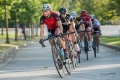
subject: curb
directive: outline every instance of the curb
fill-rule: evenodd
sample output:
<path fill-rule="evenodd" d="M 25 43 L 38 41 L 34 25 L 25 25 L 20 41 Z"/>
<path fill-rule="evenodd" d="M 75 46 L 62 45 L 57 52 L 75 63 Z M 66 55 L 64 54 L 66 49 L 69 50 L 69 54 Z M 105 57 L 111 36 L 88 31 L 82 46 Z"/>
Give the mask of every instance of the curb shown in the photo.
<path fill-rule="evenodd" d="M 0 54 L 0 62 L 1 62 L 6 59 L 8 55 L 14 51 L 26 46 L 27 46 L 34 43 L 34 42 L 38 40 L 33 40 L 35 41 L 32 41 L 22 44 L 9 48 L 7 50 Z"/>
<path fill-rule="evenodd" d="M 103 46 L 110 48 L 116 51 L 120 51 L 120 46 L 111 45 L 107 44 L 101 42 L 100 45 Z"/>

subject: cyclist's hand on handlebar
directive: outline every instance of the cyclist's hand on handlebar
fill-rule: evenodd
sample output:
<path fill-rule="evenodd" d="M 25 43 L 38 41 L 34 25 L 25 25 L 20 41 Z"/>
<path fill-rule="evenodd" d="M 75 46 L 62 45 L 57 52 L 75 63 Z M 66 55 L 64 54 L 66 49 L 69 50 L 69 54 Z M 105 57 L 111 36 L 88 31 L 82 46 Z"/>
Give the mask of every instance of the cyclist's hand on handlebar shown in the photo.
<path fill-rule="evenodd" d="M 94 32 L 94 29 L 91 29 L 92 32 Z"/>
<path fill-rule="evenodd" d="M 44 44 L 44 43 L 43 39 L 40 39 L 39 43 L 40 43 L 42 47 L 46 47 Z"/>

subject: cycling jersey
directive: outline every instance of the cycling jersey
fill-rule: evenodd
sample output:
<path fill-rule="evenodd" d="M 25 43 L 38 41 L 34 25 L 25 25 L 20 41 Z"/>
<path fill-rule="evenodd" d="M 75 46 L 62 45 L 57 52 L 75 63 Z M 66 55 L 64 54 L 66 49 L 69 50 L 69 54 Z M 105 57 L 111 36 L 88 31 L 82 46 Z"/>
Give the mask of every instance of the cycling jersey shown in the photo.
<path fill-rule="evenodd" d="M 80 16 L 81 20 L 82 19 L 85 26 L 85 28 L 89 27 L 89 23 L 91 20 L 90 16 L 88 15 L 84 15 L 86 16 Z"/>
<path fill-rule="evenodd" d="M 77 31 L 82 23 L 83 25 L 83 21 L 80 17 L 76 17 L 76 20 L 74 21 L 75 23 L 75 28 Z"/>
<path fill-rule="evenodd" d="M 71 16 L 68 14 L 67 13 L 65 18 L 62 18 L 60 14 L 60 19 L 63 27 L 63 33 L 65 33 L 69 30 L 69 26 L 70 26 L 71 22 L 73 22 L 73 20 L 72 16 Z M 68 24 L 68 25 L 62 24 L 64 23 L 67 22 Z"/>
<path fill-rule="evenodd" d="M 66 33 L 69 29 L 69 25 L 70 27 L 71 22 L 73 22 L 73 20 L 72 16 L 71 16 L 68 14 L 67 13 L 65 18 L 62 18 L 60 14 L 60 19 L 63 27 L 63 33 Z M 68 25 L 62 24 L 66 22 L 67 22 L 68 22 Z"/>
<path fill-rule="evenodd" d="M 49 18 L 47 18 L 43 15 L 41 16 L 40 21 L 40 26 L 42 24 L 46 24 L 48 29 L 48 30 L 52 30 L 56 28 L 57 27 L 58 27 L 57 21 L 59 21 L 59 17 L 57 13 L 53 12 L 51 12 L 51 14 Z"/>
<path fill-rule="evenodd" d="M 98 25 L 99 26 L 100 26 L 100 22 L 96 19 L 95 18 L 92 24 L 94 31 L 99 31 Z M 99 32 L 94 32 L 94 34 L 97 34 Z"/>
<path fill-rule="evenodd" d="M 98 28 L 99 25 L 100 27 L 100 22 L 96 19 L 94 19 L 93 24 L 92 22 L 93 28 Z"/>

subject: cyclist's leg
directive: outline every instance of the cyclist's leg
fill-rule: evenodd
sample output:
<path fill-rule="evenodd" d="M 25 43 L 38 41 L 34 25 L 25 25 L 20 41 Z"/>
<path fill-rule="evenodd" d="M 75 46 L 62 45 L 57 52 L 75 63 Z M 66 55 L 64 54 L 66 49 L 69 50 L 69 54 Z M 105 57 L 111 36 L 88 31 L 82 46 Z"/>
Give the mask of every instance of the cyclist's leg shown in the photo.
<path fill-rule="evenodd" d="M 84 32 L 81 32 L 79 33 L 80 35 L 81 47 L 84 47 Z M 83 23 L 79 28 L 79 31 L 84 31 L 85 29 L 85 27 Z"/>
<path fill-rule="evenodd" d="M 79 35 L 80 33 L 80 40 L 81 42 L 80 41 L 81 49 L 81 53 L 84 53 L 84 32 L 80 32 Z M 84 31 L 85 29 L 85 27 L 83 23 L 79 28 L 79 31 Z"/>
<path fill-rule="evenodd" d="M 54 33 L 55 29 L 51 30 L 48 30 L 48 37 L 50 37 L 54 35 Z M 49 42 L 49 44 L 51 45 L 51 49 L 52 51 L 53 39 L 50 39 Z M 56 58 L 58 58 L 58 54 L 54 54 L 56 55 Z M 57 53 L 57 52 L 58 51 L 54 52 Z"/>
<path fill-rule="evenodd" d="M 99 41 L 100 33 L 98 32 L 96 33 L 96 37 L 97 47 L 97 51 L 99 54 L 100 49 L 99 48 L 100 39 Z M 98 28 L 93 30 L 98 31 L 99 31 Z"/>
<path fill-rule="evenodd" d="M 66 49 L 64 40 L 63 40 L 59 37 L 58 36 L 58 40 L 63 49 Z M 54 33 L 55 35 L 59 35 L 60 33 L 60 29 L 58 28 L 56 28 Z"/>
<path fill-rule="evenodd" d="M 93 50 L 92 49 L 92 41 L 91 28 L 88 26 L 84 27 L 87 29 L 85 30 L 89 32 L 85 32 L 87 33 L 88 40 L 88 43 L 89 51 Z"/>
<path fill-rule="evenodd" d="M 77 42 L 75 34 L 71 34 L 72 41 L 74 42 L 75 47 L 76 51 L 79 51 L 80 50 L 78 44 L 77 45 L 76 40 Z M 69 27 L 69 32 L 74 32 L 73 26 L 71 24 Z"/>

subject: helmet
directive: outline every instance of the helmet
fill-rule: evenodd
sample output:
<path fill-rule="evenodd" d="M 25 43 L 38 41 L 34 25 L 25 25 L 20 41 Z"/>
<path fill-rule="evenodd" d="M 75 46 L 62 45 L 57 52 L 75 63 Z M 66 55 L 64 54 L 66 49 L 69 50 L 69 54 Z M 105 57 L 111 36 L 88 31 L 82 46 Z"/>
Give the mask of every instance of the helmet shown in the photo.
<path fill-rule="evenodd" d="M 77 13 L 74 11 L 73 10 L 70 14 L 70 16 L 75 17 L 77 16 Z"/>
<path fill-rule="evenodd" d="M 94 14 L 92 14 L 90 15 L 91 19 L 95 19 L 95 18 Z"/>
<path fill-rule="evenodd" d="M 87 11 L 86 10 L 82 10 L 81 12 L 81 16 L 82 14 L 83 16 L 87 14 Z"/>
<path fill-rule="evenodd" d="M 42 6 L 42 10 L 51 10 L 52 9 L 50 5 L 48 4 L 43 4 Z"/>
<path fill-rule="evenodd" d="M 61 14 L 65 14 L 67 11 L 67 9 L 63 7 L 62 6 L 59 10 L 60 15 Z"/>

